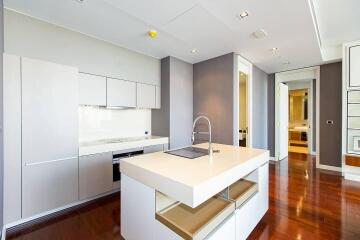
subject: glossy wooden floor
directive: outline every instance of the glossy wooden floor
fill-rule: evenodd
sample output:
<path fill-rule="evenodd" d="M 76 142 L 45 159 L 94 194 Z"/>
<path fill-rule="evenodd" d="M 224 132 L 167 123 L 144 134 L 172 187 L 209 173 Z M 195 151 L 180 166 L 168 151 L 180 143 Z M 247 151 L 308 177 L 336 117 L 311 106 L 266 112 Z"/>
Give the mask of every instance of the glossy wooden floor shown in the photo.
<path fill-rule="evenodd" d="M 343 180 L 338 173 L 315 169 L 315 159 L 307 155 L 302 154 L 290 153 L 289 160 L 284 160 L 276 164 L 270 164 L 270 193 L 269 210 L 252 233 L 248 239 L 292 239 L 296 240 L 319 239 L 360 239 L 360 183 Z M 8 233 L 8 239 L 27 239 L 32 240 L 53 239 L 64 239 L 68 240 L 75 239 L 120 239 L 120 223 L 119 214 L 120 210 L 119 193 L 64 214 L 41 224 L 29 226 L 20 231 Z"/>

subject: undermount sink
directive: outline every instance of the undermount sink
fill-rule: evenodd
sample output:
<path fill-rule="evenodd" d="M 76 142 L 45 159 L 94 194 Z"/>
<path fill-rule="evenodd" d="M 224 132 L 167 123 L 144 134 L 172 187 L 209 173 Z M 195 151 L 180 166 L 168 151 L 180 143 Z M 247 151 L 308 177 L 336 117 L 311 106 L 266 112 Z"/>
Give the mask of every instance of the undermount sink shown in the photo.
<path fill-rule="evenodd" d="M 208 149 L 199 148 L 195 147 L 187 147 L 183 148 L 174 150 L 166 151 L 165 153 L 182 157 L 192 159 L 208 155 Z"/>

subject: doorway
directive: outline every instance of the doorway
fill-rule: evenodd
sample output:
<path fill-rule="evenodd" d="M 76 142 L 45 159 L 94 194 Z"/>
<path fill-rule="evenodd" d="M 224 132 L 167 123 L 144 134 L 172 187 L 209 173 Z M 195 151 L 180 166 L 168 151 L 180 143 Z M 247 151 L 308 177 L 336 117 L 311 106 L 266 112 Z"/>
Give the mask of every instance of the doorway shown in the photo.
<path fill-rule="evenodd" d="M 288 100 L 289 106 L 289 122 L 288 127 L 289 137 L 288 152 L 307 154 L 309 153 L 309 145 L 310 141 L 309 136 L 310 127 L 309 116 L 309 97 L 309 87 L 304 89 L 295 89 L 289 90 Z"/>
<path fill-rule="evenodd" d="M 289 152 L 299 152 L 307 154 L 315 154 L 317 164 L 319 160 L 318 152 L 319 148 L 319 119 L 314 115 L 318 112 L 319 106 L 319 95 L 318 93 L 320 81 L 319 72 L 319 67 L 311 67 L 302 69 L 284 72 L 275 74 L 275 160 L 278 161 L 287 157 Z M 285 98 L 281 91 L 281 85 L 286 85 L 289 91 Z M 286 111 L 289 113 L 287 118 L 282 117 L 282 113 L 284 112 L 284 101 L 286 101 Z"/>
<path fill-rule="evenodd" d="M 251 113 L 252 105 L 252 64 L 248 61 L 239 55 L 237 55 L 237 77 L 236 86 L 234 86 L 235 91 L 234 95 L 236 96 L 234 100 L 235 100 L 234 108 L 236 118 L 237 118 L 235 131 L 234 136 L 234 145 L 251 148 L 252 146 L 252 111 Z"/>
<path fill-rule="evenodd" d="M 239 146 L 246 147 L 247 145 L 246 141 L 247 137 L 248 128 L 247 123 L 247 111 L 248 113 L 247 104 L 247 88 L 248 74 L 241 71 L 239 71 L 239 122 Z"/>

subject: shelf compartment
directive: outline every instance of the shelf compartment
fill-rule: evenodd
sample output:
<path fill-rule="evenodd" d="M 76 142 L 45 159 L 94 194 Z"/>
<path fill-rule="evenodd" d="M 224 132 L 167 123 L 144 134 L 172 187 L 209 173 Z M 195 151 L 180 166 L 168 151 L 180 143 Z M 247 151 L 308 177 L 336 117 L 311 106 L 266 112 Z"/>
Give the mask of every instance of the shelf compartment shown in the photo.
<path fill-rule="evenodd" d="M 224 199 L 220 197 L 214 196 L 202 204 L 195 208 L 192 208 L 180 202 L 175 203 L 162 210 L 157 212 L 155 218 L 181 237 L 188 240 L 196 240 L 203 239 L 214 230 L 227 218 L 235 211 L 235 203 Z"/>
<path fill-rule="evenodd" d="M 236 208 L 240 207 L 247 201 L 256 193 L 258 192 L 258 184 L 254 182 L 243 179 L 241 179 L 236 182 L 229 187 L 229 199 L 230 199 L 236 203 Z"/>

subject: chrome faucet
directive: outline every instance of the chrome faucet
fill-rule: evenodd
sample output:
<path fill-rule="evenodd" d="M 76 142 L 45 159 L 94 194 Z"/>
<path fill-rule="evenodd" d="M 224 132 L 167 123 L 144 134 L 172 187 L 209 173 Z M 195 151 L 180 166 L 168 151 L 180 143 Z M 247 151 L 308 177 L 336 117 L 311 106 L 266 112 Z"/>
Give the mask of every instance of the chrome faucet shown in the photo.
<path fill-rule="evenodd" d="M 209 136 L 209 146 L 208 151 L 210 156 L 214 155 L 213 154 L 212 144 L 211 131 L 211 124 L 209 118 L 203 115 L 202 115 L 200 116 L 199 116 L 194 120 L 192 132 L 192 136 L 191 141 L 192 139 L 192 144 L 194 143 L 195 139 L 195 134 L 208 134 Z M 208 132 L 195 132 L 196 123 L 202 118 L 206 120 L 208 124 Z"/>

